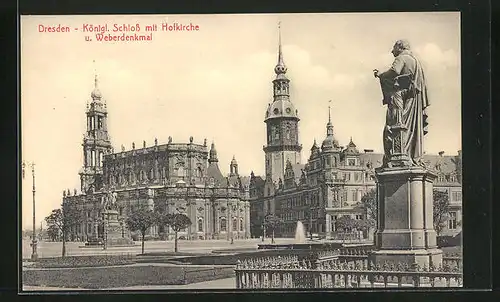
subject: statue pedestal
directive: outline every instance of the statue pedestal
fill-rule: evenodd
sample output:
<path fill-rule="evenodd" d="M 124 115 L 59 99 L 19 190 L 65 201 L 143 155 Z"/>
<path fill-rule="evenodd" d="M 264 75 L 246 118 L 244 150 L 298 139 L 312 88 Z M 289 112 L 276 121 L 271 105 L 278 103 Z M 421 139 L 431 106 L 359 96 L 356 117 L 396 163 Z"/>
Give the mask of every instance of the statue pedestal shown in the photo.
<path fill-rule="evenodd" d="M 105 234 L 106 245 L 107 247 L 116 246 L 125 246 L 134 245 L 134 242 L 129 238 L 125 238 L 122 234 L 122 227 L 118 219 L 118 211 L 114 210 L 108 210 L 104 213 L 105 223 L 106 223 L 105 228 L 106 236 Z"/>
<path fill-rule="evenodd" d="M 369 259 L 375 264 L 406 262 L 410 265 L 416 263 L 421 266 L 433 264 L 435 266 L 442 264 L 442 251 L 436 247 L 436 234 L 433 227 L 433 182 L 437 176 L 424 168 L 416 166 L 407 167 L 390 167 L 376 169 L 377 185 L 377 196 L 379 211 L 378 223 L 379 227 L 375 234 L 376 250 L 369 255 Z"/>

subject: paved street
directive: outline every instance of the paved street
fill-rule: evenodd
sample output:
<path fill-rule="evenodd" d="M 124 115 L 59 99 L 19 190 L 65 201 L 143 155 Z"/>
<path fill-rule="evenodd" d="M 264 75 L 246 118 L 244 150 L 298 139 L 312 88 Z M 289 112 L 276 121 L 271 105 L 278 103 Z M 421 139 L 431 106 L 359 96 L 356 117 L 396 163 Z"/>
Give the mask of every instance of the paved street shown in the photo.
<path fill-rule="evenodd" d="M 235 240 L 233 244 L 226 240 L 198 240 L 194 241 L 180 240 L 178 244 L 179 252 L 190 252 L 209 253 L 213 250 L 247 248 L 257 248 L 258 243 L 262 243 L 260 239 L 248 239 L 246 240 Z M 66 245 L 67 256 L 90 255 L 119 254 L 139 254 L 141 251 L 141 243 L 137 241 L 135 246 L 131 247 L 112 247 L 105 250 L 101 248 L 79 248 L 85 243 L 79 242 L 68 242 Z M 61 256 L 62 242 L 39 242 L 37 251 L 40 258 L 53 257 L 57 257 Z M 174 241 L 145 241 L 145 252 L 174 252 Z M 22 255 L 23 259 L 29 259 L 31 254 L 30 242 L 23 239 L 22 250 Z M 292 238 L 275 239 L 276 243 L 289 243 L 294 241 L 293 237 Z M 271 240 L 266 238 L 265 243 L 269 244 Z"/>

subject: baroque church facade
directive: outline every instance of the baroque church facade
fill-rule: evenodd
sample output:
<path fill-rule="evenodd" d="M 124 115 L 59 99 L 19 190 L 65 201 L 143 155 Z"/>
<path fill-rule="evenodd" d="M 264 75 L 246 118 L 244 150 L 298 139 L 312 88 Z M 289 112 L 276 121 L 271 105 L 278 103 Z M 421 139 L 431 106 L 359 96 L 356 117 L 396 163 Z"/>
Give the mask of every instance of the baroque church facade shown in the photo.
<path fill-rule="evenodd" d="M 179 238 L 191 240 L 208 239 L 237 239 L 250 237 L 249 177 L 239 176 L 237 161 L 234 157 L 230 164 L 230 174 L 224 176 L 219 167 L 217 152 L 213 141 L 209 149 L 206 138 L 203 143 L 195 143 L 191 136 L 188 143 L 175 143 L 170 136 L 166 144 L 159 144 L 156 138 L 152 146 L 147 146 L 145 140 L 141 148 L 137 148 L 133 142 L 131 150 L 127 150 L 122 146 L 120 152 L 114 152 L 107 126 L 108 113 L 106 105 L 98 88 L 96 76 L 95 87 L 91 94 L 92 101 L 86 106 L 87 128 L 83 136 L 83 164 L 79 173 L 81 184 L 81 192 L 65 190 L 63 194 L 63 205 L 77 208 L 83 217 L 80 224 L 72 228 L 68 239 L 82 241 L 103 238 L 104 234 L 103 216 L 108 195 L 114 196 L 123 238 L 129 238 L 133 235 L 127 228 L 125 221 L 127 214 L 139 207 L 146 206 L 155 211 L 171 213 L 183 213 L 190 218 L 192 225 L 178 233 Z M 148 237 L 172 239 L 174 234 L 171 229 L 153 225 L 148 231 Z"/>
<path fill-rule="evenodd" d="M 336 138 L 329 108 L 326 135 L 320 146 L 314 141 L 310 150 L 310 155 L 306 163 L 301 163 L 302 146 L 299 142 L 299 114 L 290 97 L 290 80 L 286 77 L 287 68 L 284 63 L 280 37 L 278 56 L 278 62 L 274 70 L 276 77 L 273 83 L 273 101 L 266 110 L 264 120 L 267 131 L 267 144 L 263 149 L 265 156 L 265 177 L 257 176 L 252 172 L 250 179 L 250 211 L 252 236 L 256 237 L 265 235 L 263 223 L 266 214 L 274 214 L 284 221 L 275 231 L 275 236 L 294 237 L 297 221 L 301 221 L 307 231 L 328 238 L 333 238 L 336 232 L 335 221 L 343 216 L 349 216 L 354 219 L 367 219 L 367 212 L 361 205 L 361 199 L 368 192 L 376 188 L 376 183 L 374 171 L 376 167 L 381 166 L 383 155 L 366 148 L 361 153 L 352 139 L 343 147 Z M 462 213 L 461 176 L 461 151 L 455 156 L 445 156 L 441 151 L 439 155 L 425 155 L 424 160 L 429 168 L 439 174 L 433 188 L 448 192 L 450 203 L 450 218 L 442 234 L 453 235 L 459 233 Z"/>

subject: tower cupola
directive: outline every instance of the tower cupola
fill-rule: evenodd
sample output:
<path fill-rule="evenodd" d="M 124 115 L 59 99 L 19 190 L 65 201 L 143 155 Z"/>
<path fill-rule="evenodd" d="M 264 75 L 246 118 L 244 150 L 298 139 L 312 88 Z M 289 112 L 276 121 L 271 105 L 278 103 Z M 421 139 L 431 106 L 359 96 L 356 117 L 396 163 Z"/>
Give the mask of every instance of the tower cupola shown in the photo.
<path fill-rule="evenodd" d="M 328 110 L 328 114 L 327 133 L 326 137 L 324 140 L 322 144 L 322 149 L 323 151 L 330 150 L 335 150 L 340 148 L 338 141 L 335 139 L 333 131 L 333 125 L 331 121 L 331 108 L 329 105 Z"/>
<path fill-rule="evenodd" d="M 211 148 L 209 154 L 209 163 L 216 162 L 218 162 L 217 152 L 215 147 L 215 143 L 213 142 L 212 141 Z"/>

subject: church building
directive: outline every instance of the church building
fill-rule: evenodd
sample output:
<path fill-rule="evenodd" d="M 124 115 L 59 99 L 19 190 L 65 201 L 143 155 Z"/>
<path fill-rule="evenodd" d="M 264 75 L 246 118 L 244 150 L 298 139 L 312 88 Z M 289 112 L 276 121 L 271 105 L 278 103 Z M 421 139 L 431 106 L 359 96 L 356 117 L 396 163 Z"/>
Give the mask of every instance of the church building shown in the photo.
<path fill-rule="evenodd" d="M 103 212 L 108 194 L 115 195 L 122 236 L 129 239 L 132 234 L 124 222 L 127 214 L 140 206 L 146 206 L 155 211 L 171 213 L 183 213 L 191 219 L 192 225 L 179 233 L 179 238 L 188 240 L 209 239 L 227 239 L 250 238 L 249 178 L 239 174 L 237 161 L 234 156 L 229 166 L 230 173 L 224 176 L 219 167 L 216 147 L 214 142 L 208 147 L 206 138 L 203 143 L 196 143 L 191 136 L 188 143 L 174 142 L 170 136 L 166 144 L 161 144 L 155 139 L 154 144 L 148 146 L 145 141 L 139 149 L 133 142 L 131 150 L 127 150 L 122 146 L 118 153 L 113 150 L 107 125 L 108 115 L 106 104 L 98 88 L 98 82 L 96 76 L 95 87 L 91 94 L 92 101 L 88 104 L 86 114 L 87 124 L 82 143 L 83 159 L 82 167 L 79 173 L 81 184 L 80 192 L 65 190 L 63 196 L 63 205 L 77 207 L 82 214 L 82 222 L 71 230 L 69 239 L 83 241 L 104 238 Z M 162 226 L 152 226 L 148 232 L 148 237 L 172 239 L 174 234 L 170 228 L 166 229 Z"/>

